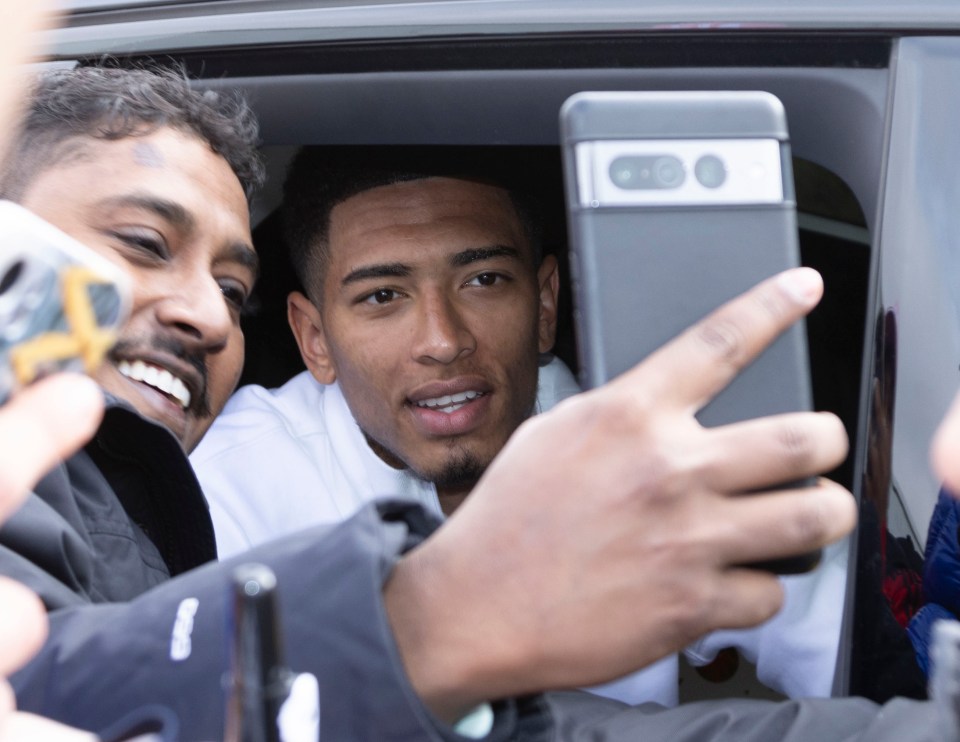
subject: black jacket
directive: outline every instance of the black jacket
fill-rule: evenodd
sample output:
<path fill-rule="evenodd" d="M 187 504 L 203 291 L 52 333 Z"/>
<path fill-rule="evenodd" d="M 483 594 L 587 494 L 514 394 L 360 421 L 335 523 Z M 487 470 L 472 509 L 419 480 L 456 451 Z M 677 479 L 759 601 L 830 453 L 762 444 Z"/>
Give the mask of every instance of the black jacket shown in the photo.
<path fill-rule="evenodd" d="M 172 577 L 216 559 L 216 548 L 208 508 L 188 462 L 175 438 L 164 428 L 146 420 L 125 406 L 110 405 L 102 425 L 86 449 L 49 473 L 37 486 L 34 494 L 0 532 L 3 572 L 23 581 L 40 594 L 49 611 L 78 604 L 129 600 Z"/>

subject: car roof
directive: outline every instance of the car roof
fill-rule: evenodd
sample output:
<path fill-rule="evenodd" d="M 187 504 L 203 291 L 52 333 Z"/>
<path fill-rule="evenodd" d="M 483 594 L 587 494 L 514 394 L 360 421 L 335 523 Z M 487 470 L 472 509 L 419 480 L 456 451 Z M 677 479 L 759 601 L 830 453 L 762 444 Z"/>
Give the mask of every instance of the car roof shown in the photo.
<path fill-rule="evenodd" d="M 580 0 L 423 0 L 400 2 L 295 2 L 288 0 L 226 0 L 199 2 L 192 0 L 68 0 L 62 4 L 67 14 L 63 27 L 49 32 L 44 42 L 55 56 L 161 50 L 167 52 L 215 46 L 381 38 L 390 39 L 445 36 L 582 32 L 648 31 L 671 32 L 698 31 L 777 30 L 781 31 L 854 30 L 904 32 L 960 30 L 960 5 L 952 0 L 922 0 L 906 3 L 889 0 L 854 0 L 795 3 L 791 0 L 740 0 L 736 2 L 653 2 L 649 0 L 603 0 L 587 3 Z"/>

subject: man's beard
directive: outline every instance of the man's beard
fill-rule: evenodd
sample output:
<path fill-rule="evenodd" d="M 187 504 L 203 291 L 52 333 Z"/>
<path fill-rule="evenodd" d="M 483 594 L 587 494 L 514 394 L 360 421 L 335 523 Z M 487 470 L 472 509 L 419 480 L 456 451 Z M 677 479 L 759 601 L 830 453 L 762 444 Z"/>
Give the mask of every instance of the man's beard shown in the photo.
<path fill-rule="evenodd" d="M 439 491 L 450 490 L 457 491 L 471 489 L 476 483 L 484 472 L 489 462 L 483 463 L 476 456 L 469 452 L 461 449 L 454 452 L 452 456 L 443 463 L 440 469 L 430 472 L 423 472 L 411 469 L 416 476 L 435 485 Z"/>
<path fill-rule="evenodd" d="M 457 447 L 451 448 L 444 462 L 435 469 L 427 470 L 413 466 L 365 432 L 363 433 L 367 443 L 374 452 L 392 468 L 405 469 L 417 478 L 425 482 L 434 484 L 438 490 L 460 490 L 470 488 L 477 482 L 490 462 L 483 462 L 473 453 L 463 448 Z"/>

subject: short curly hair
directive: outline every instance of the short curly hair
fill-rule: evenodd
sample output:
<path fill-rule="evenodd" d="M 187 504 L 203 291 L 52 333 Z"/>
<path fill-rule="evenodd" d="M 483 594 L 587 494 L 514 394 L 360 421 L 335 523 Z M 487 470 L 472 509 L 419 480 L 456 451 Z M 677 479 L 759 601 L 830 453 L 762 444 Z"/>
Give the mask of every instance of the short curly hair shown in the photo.
<path fill-rule="evenodd" d="M 79 137 L 113 140 L 150 133 L 162 127 L 171 127 L 194 135 L 208 143 L 211 149 L 226 160 L 239 180 L 248 199 L 262 186 L 266 172 L 258 151 L 259 127 L 252 110 L 238 93 L 225 94 L 193 88 L 182 70 L 163 68 L 127 68 L 91 66 L 41 72 L 33 84 L 21 128 L 11 144 L 0 174 L 0 197 L 16 201 L 21 197 L 33 178 L 58 161 L 66 148 L 72 146 Z"/>

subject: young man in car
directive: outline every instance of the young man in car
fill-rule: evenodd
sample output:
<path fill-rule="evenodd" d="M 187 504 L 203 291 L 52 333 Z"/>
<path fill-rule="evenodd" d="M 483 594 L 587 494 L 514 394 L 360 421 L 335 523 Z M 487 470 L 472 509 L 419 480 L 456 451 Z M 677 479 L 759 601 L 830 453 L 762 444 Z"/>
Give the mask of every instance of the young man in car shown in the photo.
<path fill-rule="evenodd" d="M 525 695 L 546 688 L 596 683 L 645 665 L 717 626 L 748 626 L 770 617 L 782 597 L 775 577 L 732 565 L 816 549 L 850 531 L 856 514 L 848 493 L 831 483 L 740 498 L 738 494 L 831 468 L 845 455 L 844 429 L 832 415 L 789 415 L 718 429 L 702 430 L 692 414 L 782 330 L 816 304 L 823 286 L 815 272 L 800 269 L 767 281 L 709 317 L 618 381 L 522 424 L 463 505 L 441 530 L 418 506 L 393 502 L 365 508 L 344 525 L 305 532 L 246 554 L 277 572 L 284 634 L 293 668 L 317 675 L 322 699 L 321 740 L 455 740 L 454 721 L 492 701 L 484 739 L 548 739 L 607 734 L 609 738 L 681 739 L 770 740 L 808 734 L 820 739 L 901 739 L 904 727 L 933 739 L 937 722 L 932 705 L 893 704 L 881 717 L 869 702 L 699 705 L 672 711 L 633 709 L 582 694 Z M 255 275 L 242 181 L 256 181 L 248 114 L 219 110 L 218 99 L 147 72 L 87 70 L 53 72 L 36 87 L 27 123 L 0 182 L 3 191 L 133 272 L 134 311 L 98 380 L 110 397 L 102 424 L 88 447 L 49 474 L 0 533 L 0 568 L 39 592 L 51 614 L 46 647 L 11 680 L 22 707 L 95 730 L 148 703 L 168 706 L 179 718 L 182 739 L 217 739 L 223 731 L 222 675 L 226 667 L 225 617 L 232 564 L 217 565 L 205 503 L 183 452 L 196 442 L 231 390 L 242 360 L 237 315 Z"/>
<path fill-rule="evenodd" d="M 521 421 L 580 391 L 564 363 L 550 356 L 556 334 L 559 279 L 555 256 L 541 256 L 541 230 L 536 201 L 513 174 L 531 165 L 511 156 L 460 148 L 372 148 L 305 148 L 294 161 L 285 188 L 284 217 L 298 277 L 305 290 L 288 296 L 288 319 L 307 369 L 276 391 L 248 385 L 235 394 L 191 459 L 211 506 L 220 556 L 228 556 L 314 523 L 338 522 L 384 493 L 407 496 L 438 515 L 453 512 Z"/>
<path fill-rule="evenodd" d="M 542 255 L 540 210 L 535 198 L 553 163 L 537 153 L 454 147 L 306 147 L 292 161 L 283 193 L 288 248 L 303 292 L 293 292 L 288 299 L 288 319 L 307 369 L 276 390 L 246 385 L 234 395 L 190 458 L 211 508 L 220 556 L 229 556 L 313 524 L 338 522 L 385 493 L 407 496 L 434 513 L 452 513 L 523 420 L 580 391 L 559 360 L 543 361 L 555 342 L 559 282 L 556 258 Z M 841 544 L 830 549 L 815 574 L 785 579 L 786 605 L 773 621 L 754 631 L 714 633 L 686 649 L 688 661 L 703 666 L 725 647 L 736 647 L 755 664 L 761 681 L 790 697 L 824 697 L 832 694 L 846 577 L 846 550 Z M 678 661 L 673 655 L 657 665 L 597 690 L 621 701 L 678 704 Z"/>

